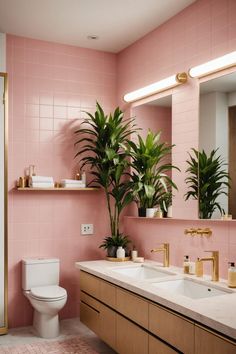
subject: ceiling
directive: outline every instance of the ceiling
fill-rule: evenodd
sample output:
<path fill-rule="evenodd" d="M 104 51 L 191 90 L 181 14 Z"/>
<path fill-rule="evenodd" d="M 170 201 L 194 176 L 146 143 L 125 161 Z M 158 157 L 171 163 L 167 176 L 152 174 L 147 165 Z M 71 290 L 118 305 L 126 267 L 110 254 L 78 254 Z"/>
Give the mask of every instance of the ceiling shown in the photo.
<path fill-rule="evenodd" d="M 142 37 L 194 2 L 196 0 L 0 0 L 0 32 L 4 32 L 21 36 L 67 44 L 94 49 L 117 53 Z M 97 35 L 100 39 L 93 40 L 86 38 L 90 35 Z"/>

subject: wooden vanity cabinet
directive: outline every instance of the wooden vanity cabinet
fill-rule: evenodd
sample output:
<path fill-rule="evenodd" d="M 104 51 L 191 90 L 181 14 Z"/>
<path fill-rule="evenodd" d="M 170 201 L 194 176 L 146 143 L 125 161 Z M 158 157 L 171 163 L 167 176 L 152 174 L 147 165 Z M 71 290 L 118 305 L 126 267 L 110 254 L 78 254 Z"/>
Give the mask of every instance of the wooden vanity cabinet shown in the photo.
<path fill-rule="evenodd" d="M 178 352 L 167 345 L 160 340 L 156 338 L 151 335 L 148 336 L 149 344 L 149 349 L 148 353 L 151 354 L 176 354 L 180 352 L 178 350 Z"/>
<path fill-rule="evenodd" d="M 100 307 L 100 303 L 96 300 L 85 293 L 81 292 L 80 295 L 80 320 L 89 328 L 99 336 L 100 336 L 99 330 L 100 326 L 99 327 Z"/>
<path fill-rule="evenodd" d="M 116 341 L 116 349 L 119 354 L 149 354 L 148 349 L 148 333 L 132 322 L 128 320 L 117 313 L 116 318 L 117 329 L 116 336 L 117 334 Z"/>
<path fill-rule="evenodd" d="M 179 350 L 184 353 L 193 354 L 194 352 L 194 323 L 185 319 L 181 316 L 175 314 L 157 305 L 149 304 L 149 331 L 164 340 L 171 345 Z"/>
<path fill-rule="evenodd" d="M 227 340 L 211 331 L 207 330 L 200 326 L 196 325 L 195 328 L 195 354 L 236 354 L 236 343 L 230 342 L 232 341 Z"/>
<path fill-rule="evenodd" d="M 83 323 L 94 332 L 105 342 L 116 351 L 116 316 L 115 312 L 111 310 L 108 306 L 105 306 L 102 302 L 106 303 L 111 306 L 115 306 L 116 298 L 116 288 L 115 286 L 85 272 L 80 272 L 80 319 L 82 323 Z"/>
<path fill-rule="evenodd" d="M 117 288 L 117 295 L 116 310 L 120 313 L 136 323 L 144 328 L 148 329 L 148 301 L 142 298 L 124 290 Z"/>
<path fill-rule="evenodd" d="M 142 297 L 83 271 L 80 271 L 80 318 L 83 323 L 93 331 L 105 342 L 113 348 L 118 354 L 175 354 L 179 353 L 186 354 L 236 354 L 236 346 L 233 342 L 210 331 L 188 319 L 183 316 L 176 313 Z"/>
<path fill-rule="evenodd" d="M 99 337 L 112 348 L 116 351 L 116 335 L 117 331 L 116 326 L 117 328 L 116 319 L 116 313 L 112 310 L 106 306 L 102 304 L 100 304 L 99 323 Z"/>

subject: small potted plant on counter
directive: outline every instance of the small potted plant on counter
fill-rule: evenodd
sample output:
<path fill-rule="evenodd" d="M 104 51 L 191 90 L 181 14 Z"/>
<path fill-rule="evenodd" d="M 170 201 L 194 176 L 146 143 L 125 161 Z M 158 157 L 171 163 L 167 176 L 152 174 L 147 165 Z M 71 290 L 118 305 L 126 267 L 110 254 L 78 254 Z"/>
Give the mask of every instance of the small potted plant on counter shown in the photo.
<path fill-rule="evenodd" d="M 129 256 L 128 244 L 131 242 L 128 238 L 128 236 L 125 236 L 121 234 L 120 234 L 116 236 L 109 236 L 104 238 L 103 243 L 98 247 L 105 249 L 107 252 L 107 257 L 109 257 L 116 258 L 116 254 L 118 247 L 120 247 L 124 248 L 126 257 L 127 256 Z"/>
<path fill-rule="evenodd" d="M 177 187 L 168 174 L 168 172 L 175 168 L 175 169 L 180 170 L 175 166 L 173 166 L 169 161 L 173 145 L 169 145 L 166 143 L 160 141 L 161 136 L 161 132 L 155 133 L 149 130 L 145 140 L 138 134 L 138 142 L 128 141 L 131 151 L 130 151 L 132 159 L 131 165 L 133 170 L 131 174 L 131 181 L 134 197 L 139 209 L 139 216 L 146 216 L 145 211 L 152 212 L 148 209 L 153 209 L 153 214 L 155 213 L 159 204 L 160 200 L 168 191 L 167 186 L 177 189 Z"/>

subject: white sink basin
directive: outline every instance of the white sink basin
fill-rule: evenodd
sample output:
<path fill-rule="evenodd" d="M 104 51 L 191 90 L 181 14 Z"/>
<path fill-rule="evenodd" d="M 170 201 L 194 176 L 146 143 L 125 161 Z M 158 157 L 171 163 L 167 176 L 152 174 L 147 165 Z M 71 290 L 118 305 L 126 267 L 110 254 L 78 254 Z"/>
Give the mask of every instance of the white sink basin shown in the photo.
<path fill-rule="evenodd" d="M 198 283 L 194 281 L 192 281 L 188 279 L 179 279 L 177 280 L 173 280 L 165 281 L 157 283 L 152 283 L 156 288 L 163 289 L 167 290 L 173 294 L 176 294 L 185 296 L 194 299 L 198 299 L 217 296 L 228 294 L 233 292 L 232 291 L 227 289 L 221 289 Z"/>
<path fill-rule="evenodd" d="M 161 269 L 155 269 L 157 268 L 147 266 L 142 264 L 142 265 L 133 266 L 117 268 L 113 268 L 112 271 L 135 279 L 142 280 L 148 279 L 165 277 L 171 275 L 175 275 L 175 273 L 173 273 L 167 270 Z"/>

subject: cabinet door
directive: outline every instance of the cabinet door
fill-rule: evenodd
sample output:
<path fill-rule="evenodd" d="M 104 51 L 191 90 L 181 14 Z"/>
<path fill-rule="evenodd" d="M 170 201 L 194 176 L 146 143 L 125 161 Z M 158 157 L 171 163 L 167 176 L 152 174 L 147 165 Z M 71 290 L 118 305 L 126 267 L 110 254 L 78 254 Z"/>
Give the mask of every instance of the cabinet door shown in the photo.
<path fill-rule="evenodd" d="M 143 327 L 147 329 L 148 327 L 148 301 L 145 300 L 138 296 L 123 290 L 117 288 L 117 308 L 116 306 L 117 311 L 124 315 Z"/>
<path fill-rule="evenodd" d="M 99 299 L 100 287 L 100 280 L 94 276 L 87 273 L 83 271 L 80 271 L 80 289 L 94 297 L 98 299 Z"/>
<path fill-rule="evenodd" d="M 116 286 L 113 285 L 105 281 L 101 280 L 100 283 L 100 300 L 104 303 L 113 308 L 116 308 Z"/>
<path fill-rule="evenodd" d="M 133 323 L 119 315 L 117 315 L 116 318 L 117 334 L 117 338 L 116 349 L 119 354 L 148 354 L 148 333 Z"/>
<path fill-rule="evenodd" d="M 116 313 L 112 310 L 104 305 L 100 304 L 100 330 L 99 328 L 100 337 L 102 340 L 115 350 L 116 350 Z"/>
<path fill-rule="evenodd" d="M 80 321 L 83 323 L 90 329 L 94 332 L 99 335 L 99 311 L 85 303 L 81 302 L 80 305 Z"/>
<path fill-rule="evenodd" d="M 150 335 L 149 336 L 149 354 L 176 354 L 180 353 L 174 350 L 170 347 L 156 338 Z"/>
<path fill-rule="evenodd" d="M 235 344 L 220 337 L 211 332 L 207 331 L 200 327 L 196 325 L 195 328 L 195 354 L 228 354 L 236 354 L 236 344 Z"/>
<path fill-rule="evenodd" d="M 175 314 L 156 305 L 149 304 L 149 330 L 154 334 L 162 339 L 177 349 L 183 352 L 183 353 L 190 354 L 194 353 L 194 324 L 191 322 Z M 203 351 L 201 354 L 205 354 Z"/>

